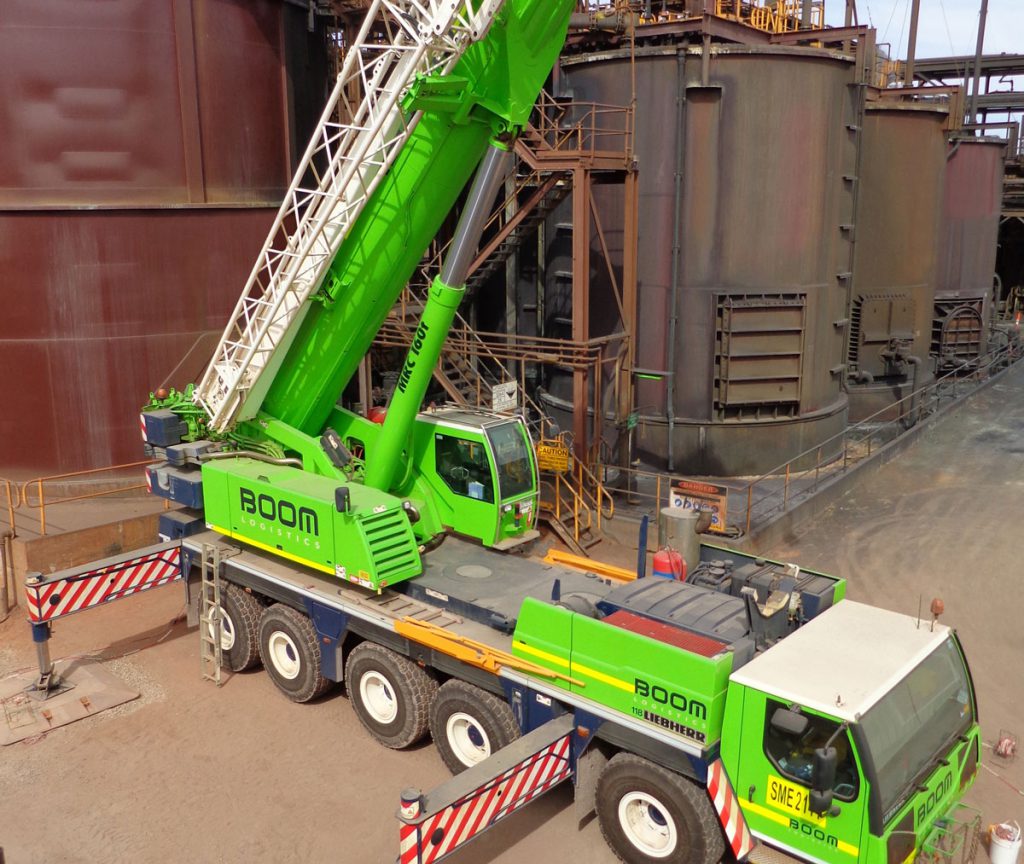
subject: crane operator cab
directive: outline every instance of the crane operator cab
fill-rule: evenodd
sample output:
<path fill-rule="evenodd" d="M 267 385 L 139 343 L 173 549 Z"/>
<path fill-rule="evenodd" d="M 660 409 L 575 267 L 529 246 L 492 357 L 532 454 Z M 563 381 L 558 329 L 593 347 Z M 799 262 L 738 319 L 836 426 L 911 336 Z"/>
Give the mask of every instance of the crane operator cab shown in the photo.
<path fill-rule="evenodd" d="M 500 549 L 509 549 L 535 539 L 538 502 L 537 469 L 530 435 L 522 419 L 457 408 L 446 408 L 419 414 L 415 427 L 413 447 L 420 477 L 433 491 L 441 524 L 456 533 L 477 539 L 485 545 Z"/>

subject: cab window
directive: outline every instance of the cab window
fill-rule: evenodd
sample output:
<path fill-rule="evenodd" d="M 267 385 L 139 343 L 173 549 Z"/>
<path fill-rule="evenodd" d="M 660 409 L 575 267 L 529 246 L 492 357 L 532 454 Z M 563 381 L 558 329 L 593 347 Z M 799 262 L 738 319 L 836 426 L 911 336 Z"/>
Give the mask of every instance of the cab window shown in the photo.
<path fill-rule="evenodd" d="M 454 493 L 463 496 L 493 503 L 494 499 L 494 483 L 485 445 L 481 442 L 468 440 L 451 435 L 435 434 L 435 468 L 439 476 Z"/>
<path fill-rule="evenodd" d="M 815 749 L 822 747 L 834 736 L 839 727 L 839 722 L 818 716 L 806 714 L 809 721 L 808 727 L 802 735 L 798 736 L 775 729 L 771 724 L 771 717 L 777 709 L 789 707 L 777 701 L 767 700 L 763 751 L 782 776 L 806 786 L 810 787 Z M 837 799 L 848 801 L 856 799 L 859 788 L 859 774 L 853 754 L 848 731 L 843 731 L 831 742 L 837 751 L 838 763 L 833 791 Z"/>

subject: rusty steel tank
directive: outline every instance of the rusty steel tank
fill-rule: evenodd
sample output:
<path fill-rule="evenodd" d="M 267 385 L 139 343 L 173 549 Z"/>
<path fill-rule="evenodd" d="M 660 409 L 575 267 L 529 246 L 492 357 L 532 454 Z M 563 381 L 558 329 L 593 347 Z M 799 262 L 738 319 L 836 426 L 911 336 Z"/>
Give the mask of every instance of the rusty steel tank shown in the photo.
<path fill-rule="evenodd" d="M 35 0 L 6 3 L 0 25 L 0 52 L 5 58 L 0 117 L 5 142 L 0 151 L 0 360 L 4 420 L 0 424 L 0 477 L 47 475 L 129 462 L 143 458 L 136 418 L 150 391 L 164 384 L 186 384 L 205 365 L 270 226 L 289 177 L 294 138 L 310 128 L 323 104 L 327 57 L 322 33 L 307 34 L 307 12 L 276 0 L 216 0 L 82 3 Z"/>
<path fill-rule="evenodd" d="M 948 147 L 938 277 L 932 325 L 931 347 L 939 373 L 972 366 L 987 350 L 1001 208 L 1006 142 L 1001 139 L 956 136 L 951 139 Z"/>
<path fill-rule="evenodd" d="M 877 414 L 935 378 L 929 356 L 940 239 L 946 158 L 946 132 L 947 108 L 939 104 L 878 101 L 867 104 L 863 124 L 856 216 L 853 227 L 855 242 L 850 294 L 847 370 L 851 422 Z"/>
<path fill-rule="evenodd" d="M 713 45 L 706 57 L 698 46 L 659 45 L 636 48 L 636 149 L 640 175 L 637 367 L 648 377 L 638 379 L 637 455 L 655 465 L 684 473 L 729 476 L 762 473 L 804 453 L 803 464 L 828 456 L 847 419 L 847 399 L 843 386 L 846 287 L 843 274 L 849 270 L 851 187 L 843 178 L 855 171 L 853 72 L 850 59 L 825 50 Z M 632 95 L 629 51 L 616 51 L 562 58 L 561 85 L 572 99 L 628 105 Z M 620 262 L 622 243 L 621 193 L 611 187 L 594 191 L 606 240 Z M 592 271 L 591 335 L 602 335 L 602 311 L 615 310 L 601 266 Z M 554 374 L 549 381 L 549 407 L 571 408 L 566 380 Z M 547 310 L 563 309 L 564 284 L 548 283 Z M 548 272 L 558 275 L 559 263 L 549 261 Z"/>

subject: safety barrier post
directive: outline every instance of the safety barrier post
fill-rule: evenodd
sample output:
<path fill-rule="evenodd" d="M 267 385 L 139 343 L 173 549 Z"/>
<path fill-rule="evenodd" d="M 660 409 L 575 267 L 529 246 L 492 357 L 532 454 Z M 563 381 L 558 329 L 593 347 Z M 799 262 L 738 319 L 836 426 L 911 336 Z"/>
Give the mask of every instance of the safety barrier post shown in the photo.
<path fill-rule="evenodd" d="M 25 692 L 32 698 L 42 701 L 67 690 L 72 687 L 63 683 L 59 676 L 55 674 L 53 662 L 50 655 L 49 642 L 51 635 L 51 624 L 48 620 L 44 622 L 30 622 L 32 639 L 35 644 L 39 671 L 39 676 L 35 683 L 29 686 Z M 42 574 L 38 572 L 33 572 L 26 575 L 26 586 L 38 585 L 42 580 Z"/>

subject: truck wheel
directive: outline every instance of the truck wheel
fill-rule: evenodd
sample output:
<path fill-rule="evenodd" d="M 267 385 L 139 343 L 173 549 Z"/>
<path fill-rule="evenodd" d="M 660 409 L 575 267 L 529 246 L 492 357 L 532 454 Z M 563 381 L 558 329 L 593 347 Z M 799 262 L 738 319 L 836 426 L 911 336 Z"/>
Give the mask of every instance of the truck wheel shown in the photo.
<path fill-rule="evenodd" d="M 482 761 L 521 736 L 520 730 L 509 705 L 497 696 L 460 680 L 452 679 L 440 687 L 430 707 L 430 731 L 441 758 L 452 773 L 456 774 Z"/>
<path fill-rule="evenodd" d="M 370 734 L 384 746 L 394 749 L 402 749 L 419 741 L 427 731 L 429 706 L 438 688 L 437 682 L 413 662 L 384 647 L 371 642 L 363 642 L 353 649 L 346 663 L 345 672 L 346 685 L 357 717 Z"/>
<path fill-rule="evenodd" d="M 609 761 L 598 780 L 597 793 L 597 812 L 602 834 L 619 859 L 630 864 L 653 864 L 658 861 L 673 864 L 714 864 L 721 859 L 725 849 L 724 836 L 711 803 L 704 789 L 680 775 L 630 753 L 619 753 Z"/>
<path fill-rule="evenodd" d="M 222 615 L 221 630 L 221 642 L 223 665 L 234 672 L 241 672 L 252 668 L 260 663 L 259 642 L 259 623 L 263 608 L 255 598 L 237 586 L 228 583 L 222 592 L 220 610 Z"/>
<path fill-rule="evenodd" d="M 263 611 L 259 629 L 259 645 L 261 659 L 273 682 L 284 695 L 294 702 L 307 702 L 324 693 L 333 683 L 321 674 L 321 655 L 319 641 L 314 626 L 308 617 L 283 604 L 274 604 Z"/>

